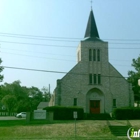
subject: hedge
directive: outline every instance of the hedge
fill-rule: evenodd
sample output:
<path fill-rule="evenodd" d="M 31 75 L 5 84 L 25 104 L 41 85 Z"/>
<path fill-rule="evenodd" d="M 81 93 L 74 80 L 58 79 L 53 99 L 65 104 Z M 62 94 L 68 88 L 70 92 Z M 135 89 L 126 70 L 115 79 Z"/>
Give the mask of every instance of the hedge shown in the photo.
<path fill-rule="evenodd" d="M 56 120 L 73 120 L 74 119 L 73 116 L 73 112 L 76 111 L 77 112 L 77 116 L 78 118 L 76 119 L 80 120 L 83 119 L 84 113 L 83 108 L 77 107 L 70 107 L 56 106 L 49 106 L 51 107 L 47 107 L 43 109 L 46 110 L 48 112 L 53 112 L 53 116 L 54 114 L 53 119 Z"/>
<path fill-rule="evenodd" d="M 111 120 L 112 118 L 111 119 L 110 114 L 106 113 L 95 114 L 85 113 L 84 115 L 84 119 L 87 120 Z"/>
<path fill-rule="evenodd" d="M 117 108 L 115 109 L 114 109 L 112 113 L 112 117 L 115 119 L 121 120 L 128 119 L 140 119 L 140 108 Z"/>

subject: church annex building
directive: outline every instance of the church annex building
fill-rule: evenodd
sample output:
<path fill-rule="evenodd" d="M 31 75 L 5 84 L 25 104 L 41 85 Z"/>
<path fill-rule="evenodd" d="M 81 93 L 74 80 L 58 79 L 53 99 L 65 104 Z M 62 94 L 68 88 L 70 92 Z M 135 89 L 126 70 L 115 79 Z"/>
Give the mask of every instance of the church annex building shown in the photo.
<path fill-rule="evenodd" d="M 57 81 L 57 86 L 55 89 L 50 101 L 49 106 L 76 106 L 83 107 L 85 113 L 108 113 L 112 112 L 113 108 L 120 107 L 124 107 L 133 106 L 134 102 L 133 92 L 132 92 L 130 84 L 126 80 L 109 62 L 108 53 L 108 42 L 104 42 L 104 41 L 100 39 L 97 28 L 93 13 L 91 9 L 90 13 L 85 34 L 85 38 L 79 44 L 77 51 L 77 64 L 61 79 Z"/>

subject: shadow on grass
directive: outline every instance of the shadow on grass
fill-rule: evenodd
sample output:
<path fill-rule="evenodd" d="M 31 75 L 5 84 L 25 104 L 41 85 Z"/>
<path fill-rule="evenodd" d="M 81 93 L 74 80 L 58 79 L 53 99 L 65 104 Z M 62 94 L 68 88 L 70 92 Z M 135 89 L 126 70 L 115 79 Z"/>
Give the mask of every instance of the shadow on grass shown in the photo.
<path fill-rule="evenodd" d="M 5 127 L 14 126 L 25 125 L 26 123 L 26 121 L 24 120 L 0 120 L 0 127 Z"/>
<path fill-rule="evenodd" d="M 64 121 L 60 120 L 59 122 L 59 120 L 55 121 L 51 121 L 41 120 L 35 120 L 31 121 L 28 123 L 27 124 L 26 120 L 0 120 L 0 127 L 4 127 L 17 126 L 29 126 L 38 125 L 53 124 L 60 124 L 61 122 L 61 124 L 65 123 L 63 124 L 68 123 L 66 124 L 70 123 L 74 123 L 74 120 L 70 120 Z M 80 122 L 82 121 L 78 121 L 76 122 Z"/>

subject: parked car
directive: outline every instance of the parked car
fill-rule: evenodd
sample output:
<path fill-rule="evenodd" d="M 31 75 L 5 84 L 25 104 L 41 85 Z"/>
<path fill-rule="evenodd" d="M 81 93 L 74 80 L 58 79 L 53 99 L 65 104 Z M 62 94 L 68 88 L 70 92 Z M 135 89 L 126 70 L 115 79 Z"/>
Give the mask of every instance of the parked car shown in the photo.
<path fill-rule="evenodd" d="M 15 116 L 18 118 L 26 118 L 26 112 L 22 112 L 20 113 L 19 113 Z"/>

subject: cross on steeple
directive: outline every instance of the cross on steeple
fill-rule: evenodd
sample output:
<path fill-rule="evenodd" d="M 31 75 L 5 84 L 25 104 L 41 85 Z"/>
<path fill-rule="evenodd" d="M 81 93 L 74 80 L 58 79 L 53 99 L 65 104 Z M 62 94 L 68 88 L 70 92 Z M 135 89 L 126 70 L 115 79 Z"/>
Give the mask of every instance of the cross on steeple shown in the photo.
<path fill-rule="evenodd" d="M 92 3 L 93 1 L 92 0 L 90 1 L 91 3 L 91 11 L 92 9 Z"/>

